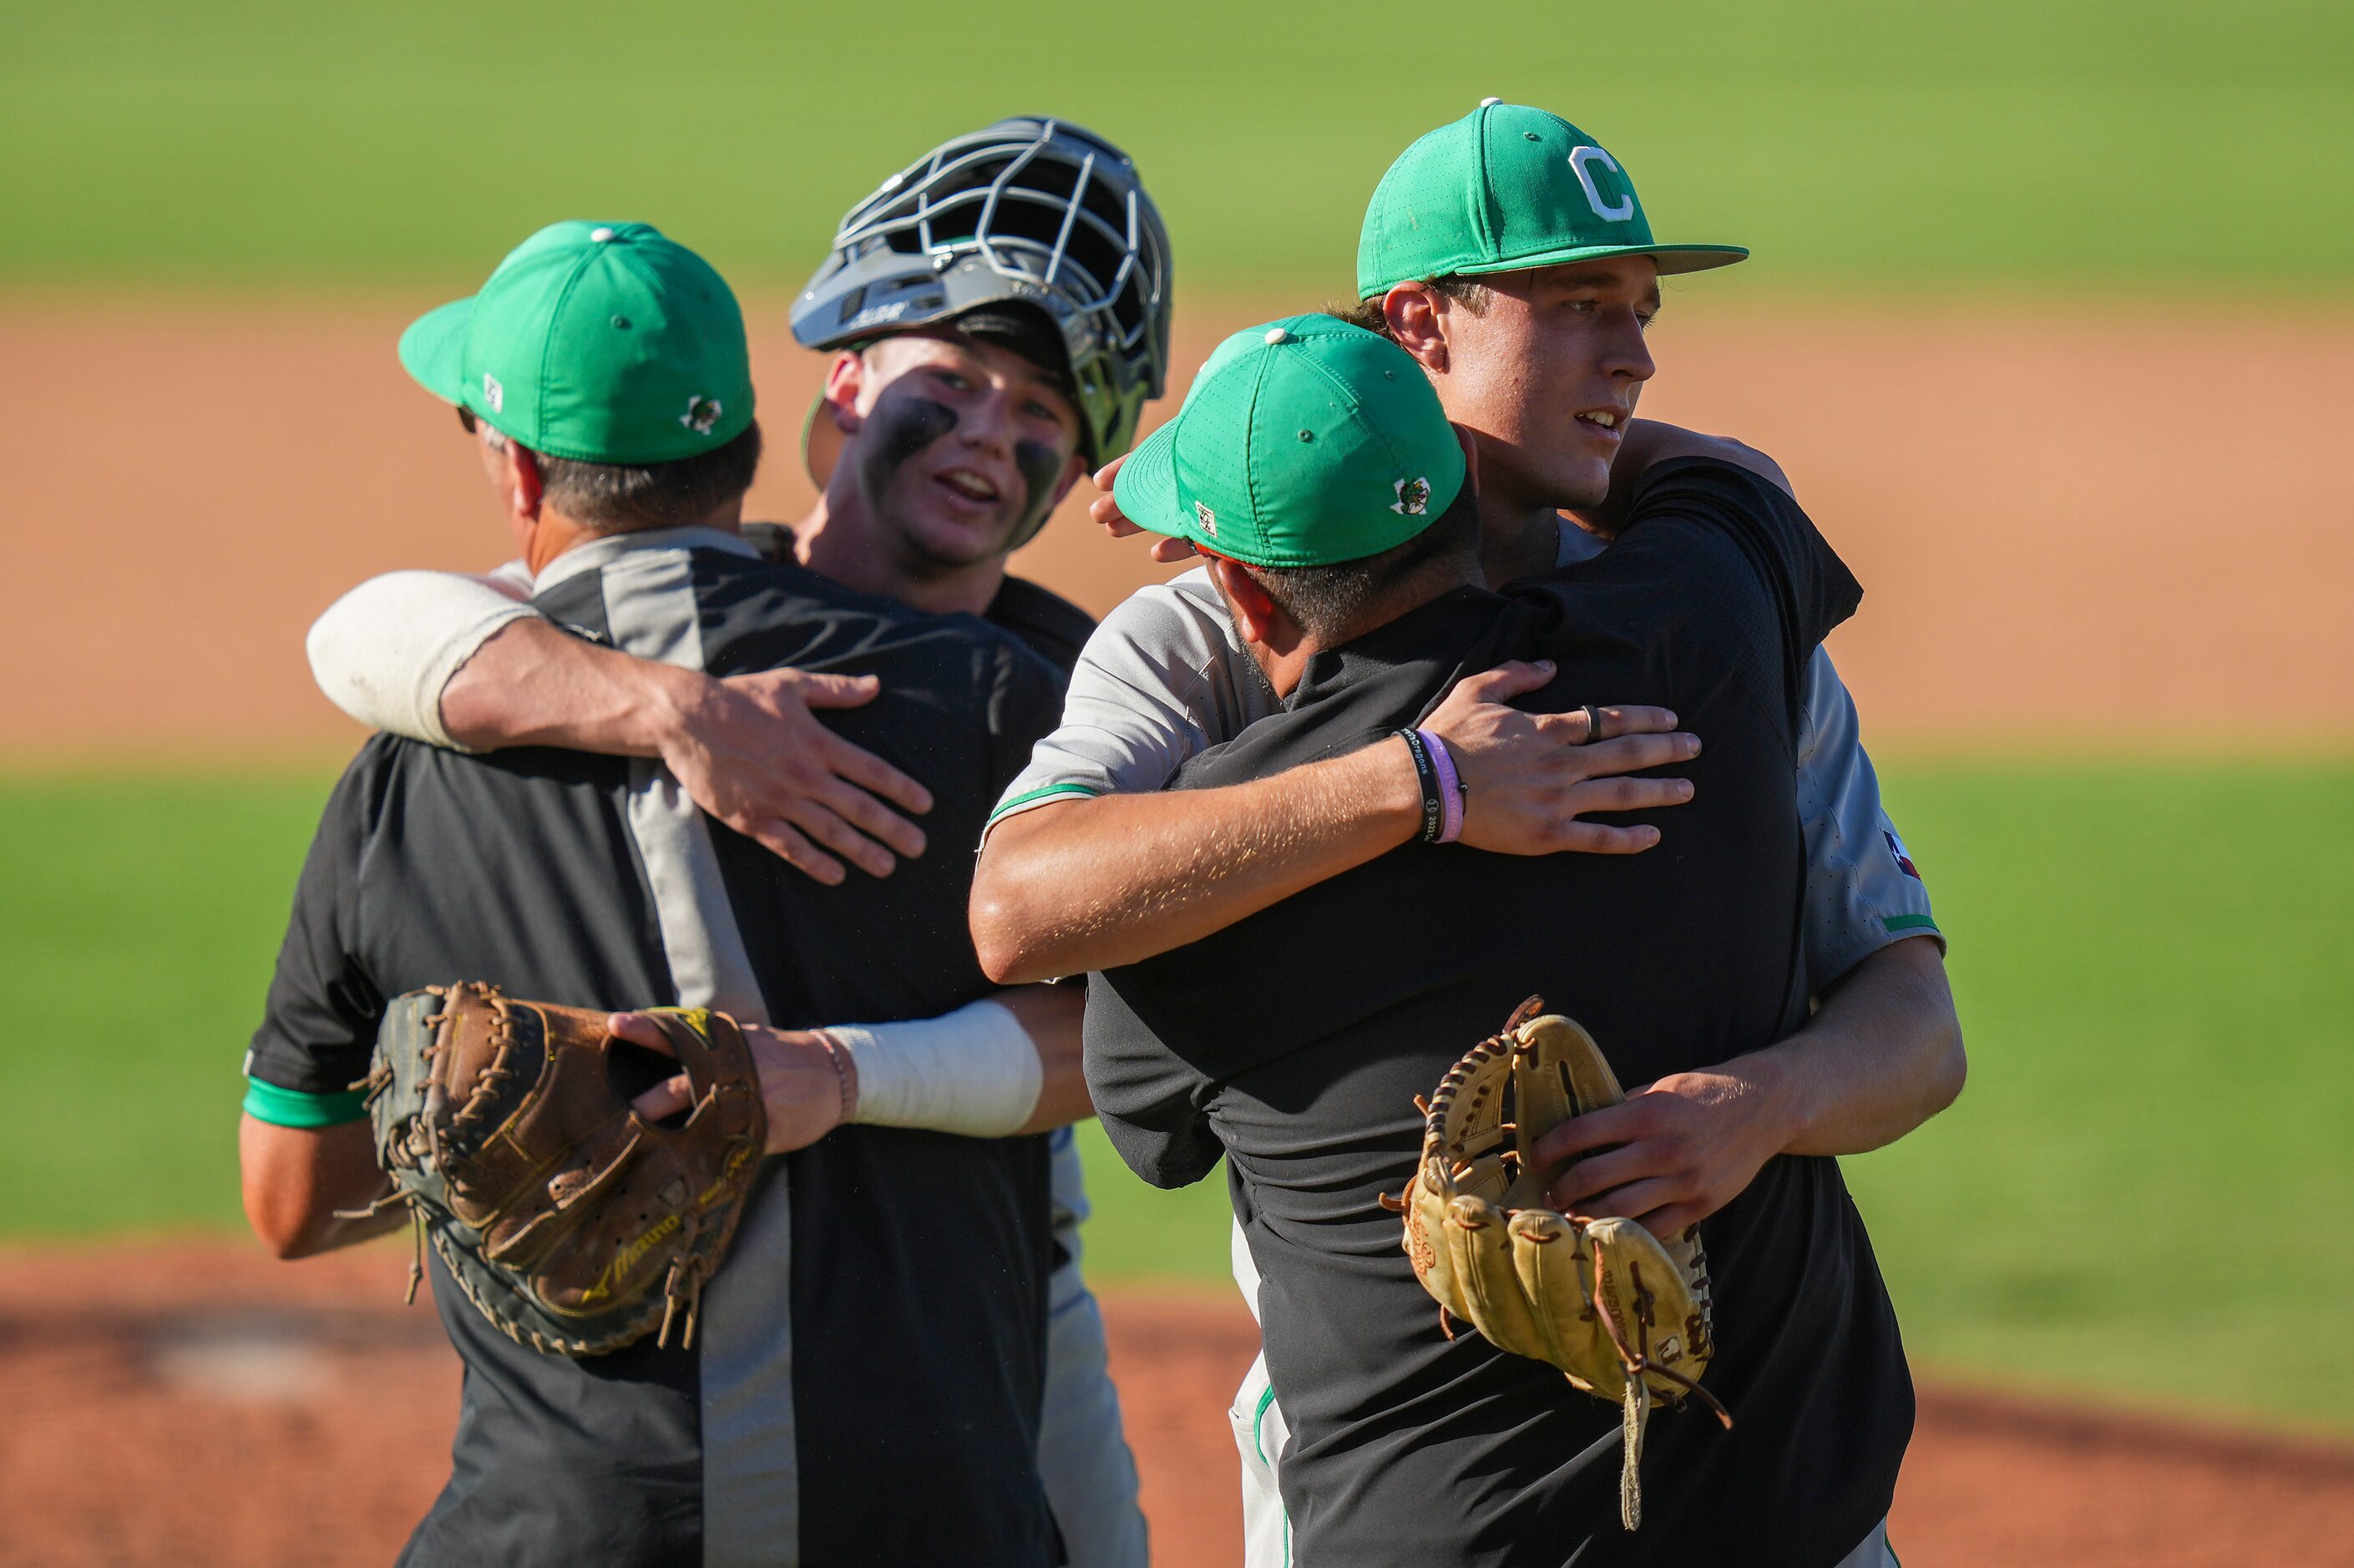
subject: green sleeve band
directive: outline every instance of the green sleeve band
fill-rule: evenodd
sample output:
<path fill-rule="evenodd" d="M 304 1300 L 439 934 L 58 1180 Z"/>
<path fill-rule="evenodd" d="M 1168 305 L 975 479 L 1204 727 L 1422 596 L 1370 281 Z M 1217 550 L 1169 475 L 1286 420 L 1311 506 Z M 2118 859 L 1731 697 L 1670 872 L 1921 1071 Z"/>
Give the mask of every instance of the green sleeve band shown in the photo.
<path fill-rule="evenodd" d="M 366 1118 L 366 1090 L 350 1090 L 316 1094 L 290 1089 L 249 1077 L 243 1110 L 257 1120 L 272 1125 L 298 1128 L 320 1128 L 360 1120 Z"/>
<path fill-rule="evenodd" d="M 1100 793 L 1094 787 L 1074 782 L 1064 782 L 1029 790 L 1002 802 L 991 815 L 988 821 L 991 825 L 1006 816 L 1046 798 L 1064 795 L 1093 797 Z"/>
<path fill-rule="evenodd" d="M 1925 915 L 1907 915 L 1882 917 L 1882 923 L 1884 929 L 1891 934 L 1916 931 L 1943 936 L 1933 917 Z"/>

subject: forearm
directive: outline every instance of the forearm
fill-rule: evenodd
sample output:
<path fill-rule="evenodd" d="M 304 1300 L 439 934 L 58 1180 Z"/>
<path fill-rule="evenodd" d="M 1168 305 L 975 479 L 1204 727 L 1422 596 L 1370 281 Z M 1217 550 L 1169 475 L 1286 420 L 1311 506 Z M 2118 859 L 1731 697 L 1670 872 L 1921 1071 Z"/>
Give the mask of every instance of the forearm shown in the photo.
<path fill-rule="evenodd" d="M 1075 983 L 1059 985 L 1028 985 L 1003 991 L 993 999 L 1015 1016 L 1029 1035 L 1041 1065 L 1042 1081 L 1037 1106 L 1020 1131 L 1032 1134 L 1088 1118 L 1095 1114 L 1083 1073 L 1084 985 Z"/>
<path fill-rule="evenodd" d="M 1564 1167 L 1549 1191 L 1554 1204 L 1566 1212 L 1635 1217 L 1661 1237 L 1677 1234 L 1735 1200 L 1776 1154 L 1837 1155 L 1862 1152 L 1894 1141 L 1953 1102 L 1966 1070 L 1960 1033 L 1935 941 L 1910 938 L 1882 948 L 1856 968 L 1804 1028 L 1777 1044 L 1700 1071 L 1670 1075 L 1629 1096 L 1624 1103 L 1573 1118 L 1543 1136 L 1535 1151 L 1541 1165 Z"/>
<path fill-rule="evenodd" d="M 985 971 L 1000 984 L 1038 980 L 1129 964 L 1197 940 L 1410 840 L 1421 830 L 1421 796 L 1405 745 L 1393 738 L 1342 757 L 1222 789 L 1108 796 L 1050 804 L 1003 821 L 991 832 L 977 869 L 971 905 L 971 931 Z"/>
<path fill-rule="evenodd" d="M 339 1218 L 338 1211 L 362 1211 L 391 1188 L 376 1163 L 368 1124 L 358 1122 L 321 1128 L 293 1128 L 263 1122 L 249 1114 L 241 1118 L 239 1136 L 243 1203 L 251 1229 L 279 1258 L 299 1258 L 345 1246 L 395 1230 L 407 1219 L 405 1208 L 394 1207 L 365 1218 Z"/>
<path fill-rule="evenodd" d="M 1916 937 L 1891 944 L 1864 959 L 1828 998 L 1808 1025 L 1778 1044 L 1726 1064 L 1723 1072 L 1755 1084 L 1783 1128 L 1779 1151 L 1797 1155 L 1842 1155 L 1868 1151 L 1896 1141 L 1952 1103 L 1962 1088 L 1967 1067 L 1960 1026 L 1935 940 Z"/>
<path fill-rule="evenodd" d="M 977 1137 L 1014 1136 L 1042 1131 L 1091 1116 L 1082 1067 L 1081 1037 L 1085 991 L 1080 987 L 1035 985 L 1010 990 L 938 1018 L 894 1023 L 831 1025 L 819 1033 L 839 1055 L 845 1119 L 855 1124 L 916 1128 Z"/>
<path fill-rule="evenodd" d="M 621 756 L 660 756 L 707 679 L 699 673 L 641 660 L 569 634 L 542 619 L 514 620 L 493 632 L 440 691 L 440 718 L 450 736 L 461 745 L 479 749 L 520 746 L 546 746 Z"/>

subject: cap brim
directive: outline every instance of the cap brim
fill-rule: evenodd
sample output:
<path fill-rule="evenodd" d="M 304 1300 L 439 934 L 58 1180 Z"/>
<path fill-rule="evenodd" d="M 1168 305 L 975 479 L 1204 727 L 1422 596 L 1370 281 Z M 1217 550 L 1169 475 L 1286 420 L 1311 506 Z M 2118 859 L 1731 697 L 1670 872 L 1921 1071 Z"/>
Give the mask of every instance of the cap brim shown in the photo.
<path fill-rule="evenodd" d="M 1178 421 L 1172 418 L 1131 450 L 1115 478 L 1113 493 L 1122 515 L 1140 528 L 1172 537 L 1182 538 L 1214 551 L 1217 543 L 1201 530 L 1196 520 L 1182 505 L 1173 470 L 1173 448 Z"/>
<path fill-rule="evenodd" d="M 471 297 L 448 303 L 418 319 L 403 333 L 398 344 L 399 360 L 411 377 L 436 397 L 454 405 L 468 406 L 462 366 L 463 351 L 474 300 Z"/>
<path fill-rule="evenodd" d="M 1530 270 L 1546 266 L 1638 255 L 1654 258 L 1660 275 L 1693 272 L 1731 265 L 1748 258 L 1749 250 L 1745 247 L 1713 245 L 1638 245 L 1571 247 L 1490 263 L 1463 266 L 1454 270 L 1460 275 L 1482 275 Z"/>

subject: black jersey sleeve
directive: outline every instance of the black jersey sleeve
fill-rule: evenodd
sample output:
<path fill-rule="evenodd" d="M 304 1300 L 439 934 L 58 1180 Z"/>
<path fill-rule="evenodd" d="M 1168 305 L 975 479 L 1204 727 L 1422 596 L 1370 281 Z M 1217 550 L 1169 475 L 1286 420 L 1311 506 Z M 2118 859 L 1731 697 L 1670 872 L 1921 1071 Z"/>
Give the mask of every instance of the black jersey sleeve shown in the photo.
<path fill-rule="evenodd" d="M 251 1042 L 244 1070 L 255 1081 L 311 1096 L 339 1095 L 367 1073 L 384 1001 L 360 962 L 357 923 L 359 865 L 370 818 L 369 801 L 387 740 L 378 736 L 348 768 L 328 800 L 299 879 L 292 914 L 265 1003 L 264 1017 Z"/>
<path fill-rule="evenodd" d="M 988 723 L 991 748 L 990 800 L 994 800 L 1028 764 L 1034 744 L 1060 723 L 1065 676 L 1044 657 L 1009 638 L 999 638 L 987 647 L 983 685 L 988 694 Z"/>
<path fill-rule="evenodd" d="M 1638 480 L 1618 540 L 1596 566 L 1598 573 L 1636 576 L 1655 566 L 1674 588 L 1687 623 L 1723 620 L 1781 647 L 1787 716 L 1796 734 L 1807 683 L 1804 672 L 1817 644 L 1856 610 L 1863 590 L 1792 495 L 1753 471 L 1714 459 L 1684 458 L 1656 464 Z M 1779 624 L 1771 628 L 1746 623 L 1768 614 Z"/>
<path fill-rule="evenodd" d="M 1085 1070 L 1100 1126 L 1122 1160 L 1142 1180 L 1158 1188 L 1177 1188 L 1202 1181 L 1215 1168 L 1225 1150 L 1209 1116 L 1216 1083 L 1183 1053 L 1169 1045 L 1136 1012 L 1117 987 L 1098 974 L 1088 980 L 1085 1025 Z"/>

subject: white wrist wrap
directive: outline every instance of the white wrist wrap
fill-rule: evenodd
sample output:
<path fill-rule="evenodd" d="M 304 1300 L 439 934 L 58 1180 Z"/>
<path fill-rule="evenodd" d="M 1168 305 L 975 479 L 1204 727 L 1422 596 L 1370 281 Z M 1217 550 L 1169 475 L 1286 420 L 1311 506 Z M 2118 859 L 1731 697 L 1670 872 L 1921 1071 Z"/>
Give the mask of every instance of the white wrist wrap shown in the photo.
<path fill-rule="evenodd" d="M 938 1018 L 873 1025 L 829 1026 L 824 1032 L 850 1054 L 857 1072 L 856 1123 L 926 1128 L 977 1137 L 1003 1137 L 1018 1131 L 1034 1115 L 1043 1086 L 1043 1066 L 1030 1035 L 1009 1009 L 986 1000 Z"/>
<path fill-rule="evenodd" d="M 440 697 L 443 687 L 491 635 L 514 620 L 537 613 L 480 578 L 410 569 L 378 576 L 346 593 L 313 624 L 306 642 L 316 683 L 334 704 L 364 725 L 449 749 L 459 749 L 441 722 Z"/>

